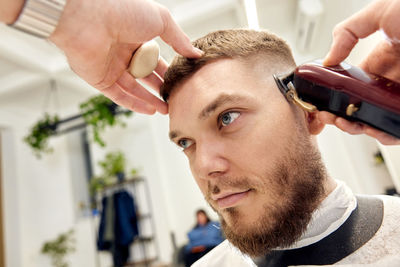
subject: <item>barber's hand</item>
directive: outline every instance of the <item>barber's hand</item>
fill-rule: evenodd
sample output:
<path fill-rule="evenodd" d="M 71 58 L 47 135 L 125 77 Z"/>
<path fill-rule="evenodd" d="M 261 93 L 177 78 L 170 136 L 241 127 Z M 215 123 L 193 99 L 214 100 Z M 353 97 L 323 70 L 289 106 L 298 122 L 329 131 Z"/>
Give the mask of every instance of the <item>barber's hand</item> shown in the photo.
<path fill-rule="evenodd" d="M 143 43 L 159 36 L 176 51 L 184 56 L 193 58 L 201 56 L 201 51 L 193 47 L 189 39 L 178 26 L 166 8 L 155 2 L 148 0 L 68 0 L 55 32 L 50 36 L 50 40 L 63 50 L 73 71 L 116 103 L 129 109 L 141 113 L 152 114 L 157 111 L 164 114 L 168 113 L 167 104 L 156 97 L 139 84 L 127 71 L 133 53 Z M 161 58 L 155 71 L 161 78 L 154 74 L 152 74 L 140 80 L 158 92 L 163 80 L 162 80 L 168 66 Z"/>
<path fill-rule="evenodd" d="M 400 145 L 400 140 L 390 135 L 364 124 L 349 121 L 343 118 L 337 116 L 331 113 L 324 111 L 319 111 L 318 116 L 319 120 L 325 124 L 331 124 L 348 133 L 353 135 L 362 134 L 366 134 L 378 140 L 381 144 L 386 145 Z"/>
<path fill-rule="evenodd" d="M 360 67 L 366 71 L 392 80 L 400 83 L 400 0 L 377 0 L 346 20 L 336 26 L 333 33 L 333 43 L 329 52 L 324 61 L 324 65 L 336 65 L 343 61 L 349 54 L 360 38 L 366 37 L 380 29 L 386 34 L 387 40 L 381 41 L 363 61 Z M 320 118 L 322 122 L 335 125 L 339 128 L 351 134 L 366 134 L 375 138 L 383 144 L 388 145 L 393 145 L 400 144 L 400 140 L 394 137 L 365 125 L 354 123 L 325 112 L 321 112 Z"/>

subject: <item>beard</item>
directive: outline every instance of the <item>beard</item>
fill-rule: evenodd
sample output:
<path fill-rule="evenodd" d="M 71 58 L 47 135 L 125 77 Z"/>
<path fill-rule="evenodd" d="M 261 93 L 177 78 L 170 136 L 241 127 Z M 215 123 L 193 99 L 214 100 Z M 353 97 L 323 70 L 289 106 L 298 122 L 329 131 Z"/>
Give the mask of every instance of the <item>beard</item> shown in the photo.
<path fill-rule="evenodd" d="M 302 137 L 297 143 L 293 148 L 286 156 L 275 162 L 273 171 L 267 173 L 256 182 L 250 183 L 246 177 L 241 177 L 237 179 L 223 179 L 216 185 L 208 184 L 208 190 L 206 198 L 210 205 L 219 215 L 223 231 L 227 239 L 242 252 L 250 256 L 256 257 L 268 254 L 272 249 L 288 247 L 297 241 L 306 230 L 314 211 L 322 200 L 325 193 L 323 183 L 326 176 L 326 171 L 319 152 L 308 138 Z M 263 204 L 258 216 L 248 226 L 243 223 L 246 217 L 238 207 L 232 207 L 219 211 L 212 206 L 211 193 L 217 194 L 221 188 L 251 189 L 260 195 L 264 194 L 273 200 Z"/>

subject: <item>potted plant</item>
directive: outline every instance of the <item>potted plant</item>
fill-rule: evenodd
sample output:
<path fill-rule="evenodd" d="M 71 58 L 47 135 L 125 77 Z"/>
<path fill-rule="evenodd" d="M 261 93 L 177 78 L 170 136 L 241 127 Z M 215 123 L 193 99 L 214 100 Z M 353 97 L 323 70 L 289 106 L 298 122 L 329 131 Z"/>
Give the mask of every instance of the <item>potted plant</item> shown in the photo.
<path fill-rule="evenodd" d="M 106 154 L 104 160 L 98 162 L 98 164 L 102 170 L 102 174 L 98 176 L 93 177 L 90 181 L 90 193 L 93 197 L 97 192 L 101 192 L 104 188 L 106 186 L 112 185 L 125 180 L 126 159 L 124 154 L 120 150 L 115 152 L 111 152 Z M 137 169 L 133 169 L 130 171 L 130 175 L 135 176 L 137 173 Z"/>
<path fill-rule="evenodd" d="M 102 169 L 105 176 L 114 177 L 118 178 L 118 182 L 124 180 L 125 168 L 126 159 L 123 153 L 119 151 L 116 152 L 113 152 L 107 153 L 104 160 L 99 162 L 99 165 Z"/>
<path fill-rule="evenodd" d="M 57 115 L 51 116 L 46 113 L 43 119 L 39 120 L 31 129 L 31 133 L 23 139 L 33 150 L 34 154 L 39 158 L 41 157 L 42 153 L 48 153 L 53 151 L 53 149 L 49 147 L 48 140 L 50 136 L 54 134 L 56 129 L 57 123 L 59 119 Z"/>
<path fill-rule="evenodd" d="M 50 257 L 53 267 L 69 267 L 68 263 L 65 258 L 69 254 L 75 250 L 75 241 L 72 236 L 74 231 L 72 229 L 67 232 L 60 234 L 56 239 L 45 242 L 42 247 L 41 253 Z"/>
<path fill-rule="evenodd" d="M 105 143 L 101 137 L 100 134 L 107 126 L 111 127 L 117 125 L 125 126 L 125 124 L 120 117 L 117 116 L 121 111 L 118 110 L 118 106 L 106 97 L 102 95 L 98 95 L 81 104 L 80 103 L 80 107 L 81 113 L 87 125 L 88 125 L 92 128 L 93 136 L 93 140 L 101 146 L 104 147 Z M 126 112 L 123 112 L 125 116 L 129 116 L 132 114 L 131 110 Z"/>

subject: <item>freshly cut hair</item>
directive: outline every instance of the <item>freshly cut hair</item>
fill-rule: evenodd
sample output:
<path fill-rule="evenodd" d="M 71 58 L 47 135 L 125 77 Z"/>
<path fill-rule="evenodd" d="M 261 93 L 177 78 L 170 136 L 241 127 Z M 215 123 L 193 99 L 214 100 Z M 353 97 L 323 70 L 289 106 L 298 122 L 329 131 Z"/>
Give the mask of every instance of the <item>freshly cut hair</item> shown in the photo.
<path fill-rule="evenodd" d="M 268 59 L 266 63 L 270 65 L 291 66 L 295 66 L 295 62 L 290 48 L 284 40 L 276 35 L 264 30 L 260 31 L 245 29 L 232 29 L 228 30 L 223 30 L 212 32 L 200 38 L 193 42 L 194 46 L 202 50 L 204 54 L 201 58 L 195 59 L 186 58 L 180 55 L 175 57 L 167 71 L 164 77 L 164 82 L 159 93 L 166 102 L 174 88 L 187 79 L 202 67 L 211 62 L 221 59 L 242 59 L 247 60 Z"/>

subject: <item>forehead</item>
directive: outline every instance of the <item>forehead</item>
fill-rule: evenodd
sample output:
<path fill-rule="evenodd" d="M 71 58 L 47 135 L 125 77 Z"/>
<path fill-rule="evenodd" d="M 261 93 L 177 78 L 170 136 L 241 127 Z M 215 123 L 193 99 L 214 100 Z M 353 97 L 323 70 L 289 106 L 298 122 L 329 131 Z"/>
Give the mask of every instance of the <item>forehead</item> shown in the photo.
<path fill-rule="evenodd" d="M 250 96 L 254 96 L 268 92 L 265 88 L 266 84 L 275 86 L 272 77 L 272 73 L 262 73 L 261 66 L 247 66 L 241 61 L 234 59 L 221 59 L 204 66 L 185 81 L 174 89 L 169 98 L 169 111 L 171 115 L 177 108 L 194 107 L 190 104 L 198 103 L 203 101 L 209 101 L 214 97 L 222 93 L 227 94 L 233 94 L 238 93 Z"/>

